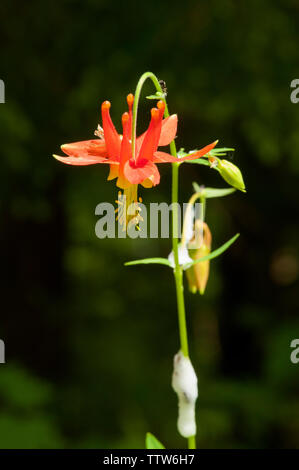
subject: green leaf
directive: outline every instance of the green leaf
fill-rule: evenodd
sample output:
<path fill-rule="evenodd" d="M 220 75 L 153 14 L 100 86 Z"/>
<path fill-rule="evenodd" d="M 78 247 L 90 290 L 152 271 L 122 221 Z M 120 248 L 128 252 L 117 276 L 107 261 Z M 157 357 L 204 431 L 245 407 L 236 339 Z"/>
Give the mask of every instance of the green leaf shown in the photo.
<path fill-rule="evenodd" d="M 215 148 L 210 151 L 209 154 L 213 156 L 225 155 L 228 152 L 232 152 L 236 150 L 234 148 L 230 148 L 224 147 L 222 148 Z"/>
<path fill-rule="evenodd" d="M 209 161 L 204 159 L 207 156 L 203 156 L 199 158 L 194 160 L 188 161 L 190 160 L 187 160 L 183 163 L 196 163 L 205 165 L 210 166 Z M 187 151 L 186 153 L 184 148 L 181 148 L 177 153 L 178 159 L 179 161 L 179 159 L 188 155 L 190 155 L 198 151 L 198 149 L 195 149 L 188 152 Z"/>
<path fill-rule="evenodd" d="M 146 445 L 146 449 L 152 449 L 150 450 L 161 449 L 165 449 L 165 448 L 161 442 L 152 434 L 149 432 L 147 432 L 146 435 L 146 439 L 145 441 Z"/>
<path fill-rule="evenodd" d="M 203 156 L 198 159 L 192 160 L 187 160 L 186 163 L 193 163 L 202 164 L 207 166 L 211 166 L 207 158 L 213 156 L 217 157 L 221 156 L 225 156 L 228 152 L 232 152 L 236 149 L 232 148 L 222 147 L 224 148 L 216 148 L 212 149 L 209 153 Z M 193 150 L 189 152 L 184 152 L 184 149 L 181 149 L 178 153 L 179 156 L 185 156 L 193 153 L 198 150 Z"/>
<path fill-rule="evenodd" d="M 222 197 L 230 194 L 236 191 L 236 189 L 234 188 L 217 188 L 201 187 L 195 182 L 193 182 L 193 187 L 196 192 L 200 193 L 203 197 L 207 198 L 211 198 Z"/>
<path fill-rule="evenodd" d="M 179 157 L 183 157 L 183 156 L 187 155 L 187 151 L 186 153 L 184 148 L 180 148 L 177 152 L 177 156 Z"/>
<path fill-rule="evenodd" d="M 126 261 L 125 266 L 129 266 L 141 264 L 160 264 L 165 265 L 171 267 L 170 262 L 165 258 L 160 258 L 156 257 L 158 258 L 149 258 L 127 262 Z"/>
<path fill-rule="evenodd" d="M 188 263 L 183 266 L 184 271 L 185 270 L 198 263 L 204 261 L 212 259 L 217 257 L 228 249 L 235 241 L 239 236 L 240 235 L 238 232 L 237 234 L 219 248 L 213 251 L 208 255 L 193 261 L 192 263 Z"/>
<path fill-rule="evenodd" d="M 157 91 L 156 94 L 152 95 L 146 96 L 147 99 L 156 99 L 158 100 L 163 99 L 165 98 L 165 94 Z"/>
<path fill-rule="evenodd" d="M 210 164 L 208 160 L 203 157 L 200 157 L 202 158 L 192 160 L 188 160 L 184 161 L 184 163 L 188 163 L 193 164 L 193 163 L 202 165 L 209 166 L 210 168 Z"/>

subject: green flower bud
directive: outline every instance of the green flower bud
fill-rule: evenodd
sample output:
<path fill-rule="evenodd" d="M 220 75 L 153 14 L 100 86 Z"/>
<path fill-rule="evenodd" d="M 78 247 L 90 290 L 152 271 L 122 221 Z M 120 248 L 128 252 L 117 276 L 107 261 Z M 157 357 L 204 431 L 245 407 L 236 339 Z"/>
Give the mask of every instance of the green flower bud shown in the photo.
<path fill-rule="evenodd" d="M 235 165 L 229 161 L 225 160 L 222 160 L 218 159 L 217 166 L 217 168 L 219 172 L 225 181 L 233 187 L 243 192 L 246 192 L 242 174 L 239 168 Z"/>

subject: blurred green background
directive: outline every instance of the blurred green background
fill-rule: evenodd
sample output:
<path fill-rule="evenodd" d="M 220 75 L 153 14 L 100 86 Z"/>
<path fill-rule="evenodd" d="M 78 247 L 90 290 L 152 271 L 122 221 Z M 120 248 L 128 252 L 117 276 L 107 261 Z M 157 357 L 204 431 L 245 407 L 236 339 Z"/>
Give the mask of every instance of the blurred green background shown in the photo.
<path fill-rule="evenodd" d="M 98 240 L 94 234 L 96 205 L 103 201 L 114 202 L 117 190 L 114 182 L 106 182 L 107 169 L 102 166 L 68 167 L 51 158 L 62 143 L 92 138 L 99 119 L 101 101 L 110 99 L 114 122 L 119 127 L 127 93 L 133 92 L 140 74 L 149 69 L 167 82 L 170 111 L 179 113 L 178 147 L 197 148 L 219 138 L 219 145 L 237 148 L 232 161 L 242 169 L 248 191 L 207 203 L 207 220 L 212 231 L 214 249 L 239 231 L 242 235 L 230 251 L 211 263 L 211 275 L 204 298 L 186 293 L 192 361 L 199 376 L 199 396 L 197 409 L 198 445 L 202 448 L 248 448 L 299 447 L 299 366 L 290 363 L 290 341 L 299 337 L 298 248 L 299 105 L 290 103 L 290 82 L 298 76 L 298 1 L 292 0 L 215 1 L 113 2 L 106 0 L 23 2 L 13 0 L 0 2 L 1 42 L 0 77 L 6 84 L 6 103 L 0 106 L 1 206 L 1 298 L 0 337 L 6 342 L 6 365 L 0 365 L 0 447 L 65 448 L 143 448 L 145 431 L 152 431 L 167 447 L 185 447 L 185 441 L 176 432 L 177 400 L 170 386 L 173 356 L 179 348 L 174 285 L 171 270 L 158 266 L 124 268 L 124 261 L 149 256 L 168 256 L 170 240 Z M 192 190 L 192 181 L 220 187 L 226 186 L 217 173 L 197 164 L 181 167 L 180 200 L 186 202 Z M 161 184 L 153 190 L 140 190 L 144 202 L 170 200 L 170 166 L 163 164 Z M 152 103 L 142 103 L 139 122 L 140 130 L 145 129 Z M 154 91 L 148 83 L 143 96 Z"/>

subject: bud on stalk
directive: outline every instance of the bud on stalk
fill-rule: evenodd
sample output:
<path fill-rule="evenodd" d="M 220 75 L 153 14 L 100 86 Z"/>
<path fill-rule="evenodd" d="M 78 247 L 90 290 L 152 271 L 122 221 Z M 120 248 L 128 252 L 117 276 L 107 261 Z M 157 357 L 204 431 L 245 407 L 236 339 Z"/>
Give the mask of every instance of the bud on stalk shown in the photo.
<path fill-rule="evenodd" d="M 245 186 L 242 174 L 239 168 L 231 162 L 227 160 L 221 160 L 214 157 L 209 159 L 211 166 L 217 168 L 223 179 L 229 184 L 233 187 L 243 192 L 246 192 Z"/>
<path fill-rule="evenodd" d="M 195 233 L 194 237 L 188 244 L 188 251 L 190 256 L 194 261 L 208 255 L 211 250 L 211 245 L 212 237 L 208 225 L 200 220 L 195 221 Z M 206 260 L 195 264 L 186 270 L 186 273 L 190 291 L 193 293 L 195 293 L 199 291 L 202 296 L 204 294 L 208 279 L 209 275 L 210 261 Z"/>

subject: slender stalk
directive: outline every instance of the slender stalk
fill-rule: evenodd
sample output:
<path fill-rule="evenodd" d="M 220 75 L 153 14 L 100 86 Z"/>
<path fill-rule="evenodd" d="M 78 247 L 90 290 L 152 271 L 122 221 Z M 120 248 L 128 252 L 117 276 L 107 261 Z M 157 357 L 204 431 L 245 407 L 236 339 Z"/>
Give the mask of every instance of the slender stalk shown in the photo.
<path fill-rule="evenodd" d="M 193 436 L 189 438 L 188 441 L 188 448 L 191 449 L 196 449 L 196 436 Z"/>
<path fill-rule="evenodd" d="M 206 205 L 206 197 L 201 194 L 201 193 L 197 192 L 192 195 L 188 202 L 186 211 L 184 216 L 183 231 L 182 229 L 181 246 L 184 247 L 187 245 L 186 235 L 188 228 L 187 220 L 190 218 L 190 213 L 197 200 L 200 199 L 201 203 L 201 211 L 199 217 L 195 214 L 197 219 L 198 217 L 202 224 L 201 233 L 203 237 L 203 229 L 204 225 L 203 224 L 205 219 Z"/>
<path fill-rule="evenodd" d="M 151 79 L 157 91 L 163 93 L 161 86 L 157 77 L 151 72 L 145 72 L 140 78 L 137 84 L 134 97 L 133 109 L 132 124 L 132 155 L 135 159 L 136 149 L 136 135 L 138 106 L 141 92 L 142 88 L 144 84 L 147 79 Z M 165 110 L 164 114 L 167 118 L 169 115 L 167 104 L 164 98 L 165 106 Z"/>
<path fill-rule="evenodd" d="M 172 163 L 172 245 L 174 256 L 174 262 L 175 266 L 174 271 L 177 301 L 180 342 L 182 353 L 189 358 L 188 338 L 186 322 L 186 317 L 184 297 L 183 278 L 183 271 L 179 263 L 179 254 L 178 250 L 179 246 L 178 237 L 178 198 L 179 176 L 179 167 L 180 163 Z M 137 85 L 134 97 L 132 124 L 132 155 L 135 159 L 136 149 L 136 138 L 137 116 L 138 105 L 143 84 L 147 79 L 151 79 L 157 91 L 163 93 L 161 86 L 157 77 L 151 72 L 145 72 L 140 78 Z M 188 449 L 196 449 L 195 435 L 188 438 Z M 177 152 L 174 139 L 170 144 L 170 148 L 171 154 L 175 157 L 177 157 Z M 165 97 L 161 98 L 165 103 L 165 109 L 164 114 L 165 118 L 169 117 L 169 111 Z"/>
<path fill-rule="evenodd" d="M 181 344 L 181 350 L 186 357 L 189 357 L 188 336 L 186 322 L 186 317 L 184 297 L 183 276 L 183 270 L 179 264 L 178 243 L 177 228 L 178 230 L 178 192 L 179 170 L 179 163 L 174 163 L 172 166 L 172 235 L 172 244 L 174 255 L 174 260 L 175 264 L 174 273 L 177 298 L 178 316 L 180 340 Z M 195 436 L 188 437 L 188 449 L 196 449 L 196 441 Z M 173 156 L 177 156 L 174 140 L 171 144 L 173 144 L 173 150 L 171 147 L 171 152 Z"/>
<path fill-rule="evenodd" d="M 178 313 L 179 329 L 181 345 L 181 350 L 186 357 L 189 357 L 188 338 L 187 333 L 185 308 L 183 286 L 183 272 L 181 266 L 179 265 L 178 242 L 178 194 L 179 166 L 179 164 L 174 163 L 172 166 L 172 244 L 175 264 L 174 273 L 175 278 L 177 299 Z"/>

